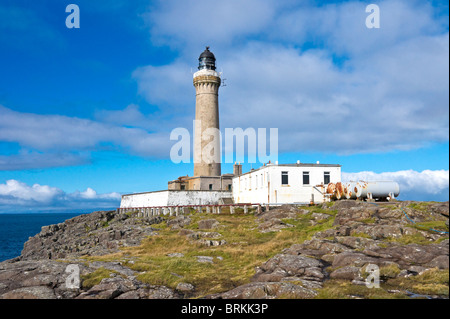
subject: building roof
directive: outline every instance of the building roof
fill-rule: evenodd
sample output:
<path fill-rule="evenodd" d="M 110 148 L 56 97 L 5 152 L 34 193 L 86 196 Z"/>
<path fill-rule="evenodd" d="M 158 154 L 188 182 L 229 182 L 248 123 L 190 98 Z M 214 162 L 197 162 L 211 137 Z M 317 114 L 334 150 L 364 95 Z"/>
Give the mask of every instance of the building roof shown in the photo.
<path fill-rule="evenodd" d="M 309 163 L 305 163 L 285 164 L 274 164 L 270 163 L 272 164 L 267 164 L 260 167 L 256 169 L 253 169 L 248 172 L 242 174 L 241 176 L 255 172 L 264 169 L 271 167 L 340 167 L 343 165 L 337 164 L 325 164 Z"/>
<path fill-rule="evenodd" d="M 214 54 L 210 51 L 209 52 L 209 47 L 208 45 L 204 51 L 203 51 L 199 57 L 199 59 L 204 58 L 210 58 L 215 60 L 215 58 Z"/>

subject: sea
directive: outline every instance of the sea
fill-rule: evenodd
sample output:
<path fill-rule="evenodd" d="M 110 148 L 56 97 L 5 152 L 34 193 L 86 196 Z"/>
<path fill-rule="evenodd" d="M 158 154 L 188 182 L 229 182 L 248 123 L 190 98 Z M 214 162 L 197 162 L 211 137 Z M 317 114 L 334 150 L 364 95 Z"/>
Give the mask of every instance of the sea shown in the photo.
<path fill-rule="evenodd" d="M 20 255 L 24 244 L 28 239 L 41 231 L 41 227 L 53 224 L 61 223 L 68 219 L 88 212 L 70 212 L 64 211 L 62 212 L 40 213 L 19 213 L 21 214 L 0 213 L 0 262 L 9 259 L 16 257 Z"/>

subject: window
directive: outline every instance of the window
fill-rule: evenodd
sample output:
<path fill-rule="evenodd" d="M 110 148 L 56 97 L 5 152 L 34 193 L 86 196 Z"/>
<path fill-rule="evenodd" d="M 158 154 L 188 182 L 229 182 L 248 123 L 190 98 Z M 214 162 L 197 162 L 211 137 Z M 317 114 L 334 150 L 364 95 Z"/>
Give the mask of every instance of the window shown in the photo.
<path fill-rule="evenodd" d="M 209 190 L 212 190 L 213 188 L 213 184 L 209 184 Z"/>
<path fill-rule="evenodd" d="M 303 184 L 305 185 L 309 185 L 310 183 L 310 179 L 309 172 L 303 172 Z"/>
<path fill-rule="evenodd" d="M 230 184 L 228 184 L 228 190 L 231 191 L 232 189 L 232 185 Z"/>
<path fill-rule="evenodd" d="M 329 184 L 330 182 L 330 172 L 324 172 L 324 184 Z"/>
<path fill-rule="evenodd" d="M 183 190 L 185 190 L 185 185 L 181 184 L 183 185 L 180 185 L 180 189 Z"/>
<path fill-rule="evenodd" d="M 288 172 L 284 171 L 283 170 L 281 177 L 282 175 L 282 185 L 288 185 Z"/>

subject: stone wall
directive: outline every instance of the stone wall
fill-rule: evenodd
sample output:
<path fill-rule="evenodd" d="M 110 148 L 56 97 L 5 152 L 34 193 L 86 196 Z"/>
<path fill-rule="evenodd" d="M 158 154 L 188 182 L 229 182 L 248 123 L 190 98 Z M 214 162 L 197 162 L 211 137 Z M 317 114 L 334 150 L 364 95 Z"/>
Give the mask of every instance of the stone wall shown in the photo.
<path fill-rule="evenodd" d="M 232 192 L 228 191 L 191 191 L 165 190 L 167 191 L 152 192 L 135 194 L 123 195 L 122 198 L 120 208 L 152 207 L 161 206 L 176 206 L 199 205 L 217 205 L 220 198 L 228 198 L 232 197 Z"/>

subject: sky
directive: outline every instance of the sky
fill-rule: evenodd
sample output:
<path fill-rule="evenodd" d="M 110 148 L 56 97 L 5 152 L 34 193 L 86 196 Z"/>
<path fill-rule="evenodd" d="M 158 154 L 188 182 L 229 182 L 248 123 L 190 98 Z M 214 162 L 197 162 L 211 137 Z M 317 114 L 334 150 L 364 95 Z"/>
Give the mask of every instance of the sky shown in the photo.
<path fill-rule="evenodd" d="M 195 113 L 195 90 L 192 84 L 192 73 L 196 71 L 200 54 L 207 45 L 216 56 L 218 70 L 227 84 L 219 89 L 220 128 L 278 128 L 278 159 L 279 163 L 316 163 L 342 164 L 342 180 L 394 180 L 400 184 L 400 199 L 448 201 L 449 195 L 449 1 L 404 0 L 366 1 L 261 0 L 229 1 L 194 0 L 177 1 L 75 0 L 0 0 L 0 212 L 30 212 L 80 208 L 93 209 L 118 207 L 121 194 L 167 189 L 167 181 L 194 172 L 192 163 L 172 163 L 169 154 L 175 141 L 170 140 L 171 130 L 181 127 L 191 132 Z M 66 28 L 66 5 L 78 4 L 80 28 Z M 377 4 L 380 14 L 380 28 L 367 28 L 368 4 Z M 244 162 L 243 171 L 263 164 Z M 232 172 L 232 164 L 223 163 L 222 173 Z"/>

